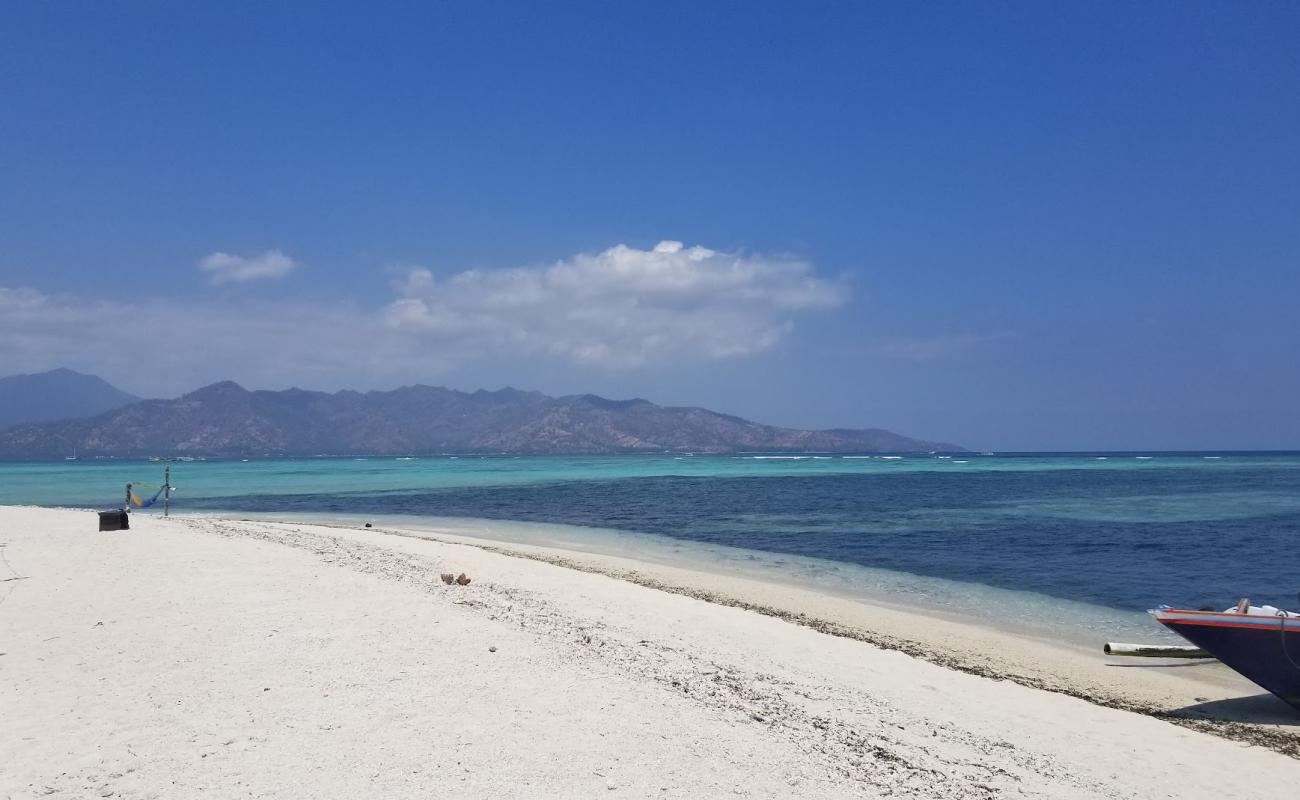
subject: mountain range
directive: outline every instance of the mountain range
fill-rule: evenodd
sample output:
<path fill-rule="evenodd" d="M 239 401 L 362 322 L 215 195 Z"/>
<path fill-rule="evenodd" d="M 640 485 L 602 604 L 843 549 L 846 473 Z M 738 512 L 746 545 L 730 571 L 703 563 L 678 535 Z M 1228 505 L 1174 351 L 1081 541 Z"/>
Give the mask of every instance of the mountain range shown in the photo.
<path fill-rule="evenodd" d="M 0 459 L 58 458 L 75 448 L 81 456 L 294 456 L 328 454 L 405 455 L 443 453 L 578 454 L 675 451 L 707 453 L 748 452 L 862 452 L 961 451 L 956 445 L 912 439 L 881 429 L 799 430 L 769 426 L 695 407 L 664 407 L 642 399 L 610 400 L 590 394 L 556 397 L 508 388 L 470 393 L 418 384 L 389 391 L 327 393 L 301 390 L 251 391 L 226 380 L 174 399 L 138 401 L 88 418 L 22 424 L 0 431 Z"/>
<path fill-rule="evenodd" d="M 0 378 L 0 429 L 24 422 L 38 422 L 92 416 L 123 407 L 141 399 L 116 388 L 99 377 L 60 368 L 41 373 L 16 375 Z"/>

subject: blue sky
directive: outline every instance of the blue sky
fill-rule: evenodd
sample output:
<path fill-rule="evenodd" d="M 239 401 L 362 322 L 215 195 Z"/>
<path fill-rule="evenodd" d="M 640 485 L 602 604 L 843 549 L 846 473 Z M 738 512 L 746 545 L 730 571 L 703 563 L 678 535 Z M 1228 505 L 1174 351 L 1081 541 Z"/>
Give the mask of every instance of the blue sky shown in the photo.
<path fill-rule="evenodd" d="M 783 425 L 873 426 L 990 449 L 1300 447 L 1300 314 L 1300 6 L 1288 3 L 993 3 L 329 4 L 18 3 L 0 14 L 0 374 L 67 366 L 97 373 L 136 393 L 169 396 L 224 377 L 255 387 L 384 388 L 417 381 L 467 388 L 504 385 L 701 405 Z"/>

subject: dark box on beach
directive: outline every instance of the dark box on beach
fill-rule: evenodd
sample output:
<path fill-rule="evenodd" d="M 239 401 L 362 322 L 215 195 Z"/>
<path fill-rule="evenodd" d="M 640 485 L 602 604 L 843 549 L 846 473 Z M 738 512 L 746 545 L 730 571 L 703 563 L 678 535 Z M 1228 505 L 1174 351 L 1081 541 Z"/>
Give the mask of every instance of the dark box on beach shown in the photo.
<path fill-rule="evenodd" d="M 123 510 L 108 511 L 99 512 L 99 531 L 106 531 L 129 530 L 129 517 L 127 512 Z"/>

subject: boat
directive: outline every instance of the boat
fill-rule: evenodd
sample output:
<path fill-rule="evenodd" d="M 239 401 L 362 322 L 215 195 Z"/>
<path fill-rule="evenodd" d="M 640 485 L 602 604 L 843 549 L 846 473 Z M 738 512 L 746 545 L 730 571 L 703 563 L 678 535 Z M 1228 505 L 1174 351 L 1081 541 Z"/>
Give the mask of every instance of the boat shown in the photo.
<path fill-rule="evenodd" d="M 1286 611 L 1269 605 L 1255 606 L 1245 599 L 1226 611 L 1188 610 L 1164 606 L 1148 611 L 1157 621 L 1243 676 L 1300 711 L 1300 612 Z"/>

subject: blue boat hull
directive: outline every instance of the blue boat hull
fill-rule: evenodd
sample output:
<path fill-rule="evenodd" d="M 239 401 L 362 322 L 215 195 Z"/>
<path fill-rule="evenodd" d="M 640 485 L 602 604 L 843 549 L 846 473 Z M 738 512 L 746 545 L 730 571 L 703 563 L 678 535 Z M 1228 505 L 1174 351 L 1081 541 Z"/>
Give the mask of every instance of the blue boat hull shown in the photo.
<path fill-rule="evenodd" d="M 1300 618 L 1271 628 L 1187 623 L 1174 620 L 1161 619 L 1160 622 L 1193 644 L 1207 651 L 1229 667 L 1294 707 L 1300 710 Z"/>

